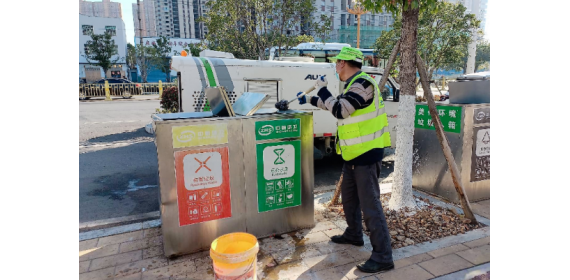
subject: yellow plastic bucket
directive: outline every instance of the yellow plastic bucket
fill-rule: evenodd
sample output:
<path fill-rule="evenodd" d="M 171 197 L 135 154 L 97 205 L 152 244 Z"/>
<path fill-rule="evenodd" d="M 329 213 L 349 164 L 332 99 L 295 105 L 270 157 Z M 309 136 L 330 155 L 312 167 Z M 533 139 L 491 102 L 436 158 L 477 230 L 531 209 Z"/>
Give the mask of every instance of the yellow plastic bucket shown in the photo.
<path fill-rule="evenodd" d="M 247 233 L 237 232 L 239 233 L 232 233 L 220 236 L 211 243 L 210 255 L 213 261 L 215 280 L 256 280 L 256 274 L 257 254 L 259 250 L 259 245 L 255 236 Z"/>

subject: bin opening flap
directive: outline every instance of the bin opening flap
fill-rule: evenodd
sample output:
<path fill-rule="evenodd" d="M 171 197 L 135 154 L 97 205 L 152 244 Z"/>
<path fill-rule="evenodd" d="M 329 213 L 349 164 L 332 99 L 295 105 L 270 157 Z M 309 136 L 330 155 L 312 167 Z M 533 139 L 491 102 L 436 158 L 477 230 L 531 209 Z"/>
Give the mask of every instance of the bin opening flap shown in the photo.
<path fill-rule="evenodd" d="M 264 104 L 270 97 L 268 94 L 247 92 L 244 92 L 236 101 L 233 105 L 234 110 L 237 115 L 246 116 L 250 116 L 260 109 Z"/>

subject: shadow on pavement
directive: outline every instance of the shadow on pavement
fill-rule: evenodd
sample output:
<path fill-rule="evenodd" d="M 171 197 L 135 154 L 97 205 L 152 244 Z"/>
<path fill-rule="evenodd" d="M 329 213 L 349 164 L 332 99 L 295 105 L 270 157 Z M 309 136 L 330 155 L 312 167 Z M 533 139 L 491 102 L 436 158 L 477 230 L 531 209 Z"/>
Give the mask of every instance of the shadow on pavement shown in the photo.
<path fill-rule="evenodd" d="M 80 222 L 84 222 L 145 213 L 159 210 L 158 200 L 159 194 L 157 170 L 158 170 L 156 149 L 153 142 L 141 142 L 119 147 L 103 149 L 79 154 L 79 206 Z"/>
<path fill-rule="evenodd" d="M 146 138 L 153 139 L 152 135 L 146 132 L 144 127 L 142 127 L 135 130 L 128 131 L 120 133 L 107 135 L 99 137 L 92 138 L 85 142 L 92 144 L 97 144 L 110 142 L 130 140 L 138 138 Z"/>

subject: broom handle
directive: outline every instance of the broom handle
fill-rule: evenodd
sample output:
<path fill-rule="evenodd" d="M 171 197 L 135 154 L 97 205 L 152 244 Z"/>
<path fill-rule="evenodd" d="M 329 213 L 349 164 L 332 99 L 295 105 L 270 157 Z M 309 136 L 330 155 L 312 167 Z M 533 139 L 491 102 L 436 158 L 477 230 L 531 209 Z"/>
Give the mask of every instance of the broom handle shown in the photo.
<path fill-rule="evenodd" d="M 316 87 L 315 86 L 311 86 L 311 88 L 310 88 L 305 91 L 300 95 L 295 98 L 288 101 L 288 103 L 290 103 L 306 95 L 316 89 Z"/>

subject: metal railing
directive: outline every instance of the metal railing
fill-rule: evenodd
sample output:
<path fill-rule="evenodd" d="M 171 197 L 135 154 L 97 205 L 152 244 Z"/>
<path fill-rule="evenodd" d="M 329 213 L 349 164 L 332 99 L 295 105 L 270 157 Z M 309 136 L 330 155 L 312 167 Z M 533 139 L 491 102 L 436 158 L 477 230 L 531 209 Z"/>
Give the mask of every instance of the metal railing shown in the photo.
<path fill-rule="evenodd" d="M 109 84 L 109 96 L 118 96 L 128 98 L 134 95 L 159 94 L 162 91 L 160 90 L 177 85 L 174 83 L 134 83 L 130 84 Z M 80 99 L 92 97 L 106 97 L 105 84 L 79 84 L 79 95 Z"/>

